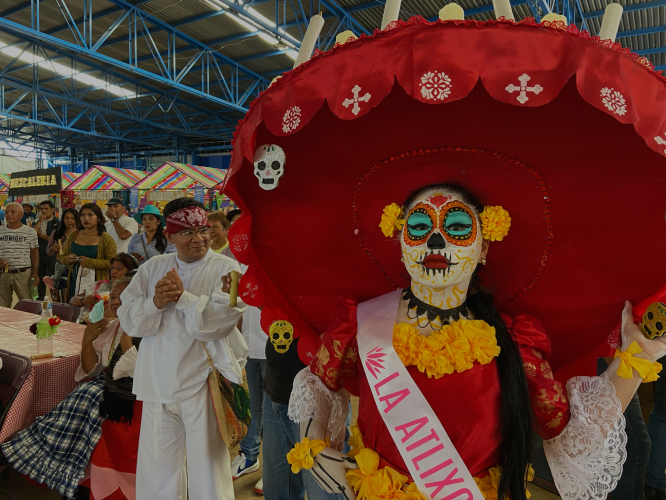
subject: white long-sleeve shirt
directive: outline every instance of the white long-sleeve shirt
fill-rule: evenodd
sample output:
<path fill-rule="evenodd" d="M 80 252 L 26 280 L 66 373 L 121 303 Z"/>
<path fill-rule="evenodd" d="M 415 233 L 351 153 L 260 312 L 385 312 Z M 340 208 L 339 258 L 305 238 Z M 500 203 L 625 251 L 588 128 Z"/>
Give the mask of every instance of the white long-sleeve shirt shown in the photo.
<path fill-rule="evenodd" d="M 245 341 L 249 349 L 249 358 L 258 359 L 266 359 L 265 352 L 268 335 L 262 330 L 261 323 L 261 310 L 256 307 L 248 306 L 243 315 L 243 319 L 241 331 Z M 249 266 L 241 264 L 241 272 L 245 274 Z"/>
<path fill-rule="evenodd" d="M 216 368 L 230 381 L 240 384 L 248 350 L 247 346 L 236 326 L 246 307 L 239 299 L 238 307 L 229 307 L 229 295 L 221 292 L 222 284 L 221 279 L 233 270 L 239 271 L 238 262 L 209 250 L 205 257 L 195 263 L 186 263 L 177 258 L 177 254 L 167 254 L 154 257 L 140 267 L 137 274 L 121 296 L 122 304 L 117 313 L 126 334 L 136 337 L 143 337 L 134 372 L 133 392 L 139 400 L 160 403 L 173 403 L 182 401 L 195 394 L 206 382 L 211 369 L 203 346 L 204 342 Z M 156 283 L 174 268 L 182 280 L 185 290 L 177 303 L 169 303 L 164 309 L 158 309 L 153 302 Z"/>
<path fill-rule="evenodd" d="M 265 352 L 268 335 L 262 330 L 260 321 L 261 313 L 259 308 L 248 306 L 243 316 L 242 329 L 242 334 L 249 349 L 249 358 L 258 359 L 266 359 Z"/>

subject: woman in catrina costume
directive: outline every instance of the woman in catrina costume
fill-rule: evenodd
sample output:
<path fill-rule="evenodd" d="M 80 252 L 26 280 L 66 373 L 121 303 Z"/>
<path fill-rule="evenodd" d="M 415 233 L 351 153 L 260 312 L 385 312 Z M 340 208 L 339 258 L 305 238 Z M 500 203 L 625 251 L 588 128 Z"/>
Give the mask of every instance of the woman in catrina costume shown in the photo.
<path fill-rule="evenodd" d="M 355 499 L 525 499 L 533 429 L 539 432 L 559 493 L 566 499 L 605 499 L 619 479 L 626 455 L 623 411 L 641 382 L 657 379 L 661 366 L 654 362 L 666 352 L 664 340 L 645 334 L 656 322 L 644 320 L 631 307 L 662 288 L 666 278 L 664 207 L 666 203 L 666 83 L 647 61 L 613 43 L 622 8 L 610 5 L 599 38 L 588 35 L 556 16 L 514 22 L 509 3 L 496 2 L 498 21 L 463 21 L 460 7 L 447 4 L 436 23 L 417 17 L 404 22 L 389 17 L 400 11 L 389 1 L 382 29 L 360 39 L 343 32 L 334 48 L 306 60 L 312 47 L 304 43 L 295 69 L 278 78 L 253 104 L 236 132 L 233 158 L 224 191 L 244 212 L 229 234 L 232 252 L 249 267 L 238 289 L 244 302 L 262 307 L 262 327 L 273 337 L 293 333 L 301 360 L 308 366 L 296 376 L 288 410 L 291 418 L 300 423 L 301 440 L 287 456 L 293 472 L 308 468 L 323 489 Z M 341 453 L 349 393 L 360 396 L 358 426 L 353 429 L 350 454 Z M 604 375 L 593 376 L 597 356 L 617 356 Z M 273 214 L 279 211 L 293 216 L 277 224 Z M 316 15 L 310 28 L 322 27 Z"/>

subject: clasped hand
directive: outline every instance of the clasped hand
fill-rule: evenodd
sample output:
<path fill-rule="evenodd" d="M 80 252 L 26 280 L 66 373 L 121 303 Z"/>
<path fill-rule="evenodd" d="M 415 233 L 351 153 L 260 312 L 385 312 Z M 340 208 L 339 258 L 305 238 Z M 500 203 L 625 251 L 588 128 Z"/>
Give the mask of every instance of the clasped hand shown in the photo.
<path fill-rule="evenodd" d="M 341 495 L 346 500 L 355 500 L 356 496 L 347 479 L 346 474 L 348 470 L 358 468 L 355 459 L 341 452 L 328 446 L 314 457 L 314 466 L 309 470 L 313 477 L 322 489 L 328 493 Z M 306 437 L 311 440 L 318 439 L 324 440 L 326 435 L 326 425 L 313 419 L 299 423 L 301 440 Z"/>
<path fill-rule="evenodd" d="M 154 304 L 158 309 L 162 309 L 172 302 L 177 303 L 185 289 L 182 281 L 175 268 L 174 268 L 155 284 L 155 294 L 153 300 Z"/>

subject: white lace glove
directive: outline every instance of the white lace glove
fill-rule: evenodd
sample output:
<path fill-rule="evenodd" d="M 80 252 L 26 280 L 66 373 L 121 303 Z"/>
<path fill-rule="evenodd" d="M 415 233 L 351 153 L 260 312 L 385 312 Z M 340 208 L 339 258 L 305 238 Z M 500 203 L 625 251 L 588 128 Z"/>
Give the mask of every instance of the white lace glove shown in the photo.
<path fill-rule="evenodd" d="M 347 481 L 346 474 L 347 470 L 358 468 L 355 460 L 347 455 L 328 447 L 314 457 L 314 465 L 309 471 L 322 489 L 328 493 L 337 494 L 342 494 L 345 499 L 350 500 L 355 500 L 356 497 L 352 488 Z M 300 431 L 301 441 L 306 437 L 311 440 L 318 439 L 324 440 L 326 437 L 326 426 L 318 421 L 312 419 L 300 423 Z"/>

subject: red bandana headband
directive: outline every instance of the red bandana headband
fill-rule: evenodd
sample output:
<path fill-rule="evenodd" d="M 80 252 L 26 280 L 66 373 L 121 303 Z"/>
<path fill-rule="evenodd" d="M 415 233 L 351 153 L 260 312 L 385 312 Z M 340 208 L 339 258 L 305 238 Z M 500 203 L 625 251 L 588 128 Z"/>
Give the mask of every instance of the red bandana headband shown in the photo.
<path fill-rule="evenodd" d="M 210 226 L 206 212 L 203 208 L 196 206 L 189 206 L 176 211 L 166 218 L 166 230 L 169 234 L 173 234 L 179 231 L 193 227 Z"/>

